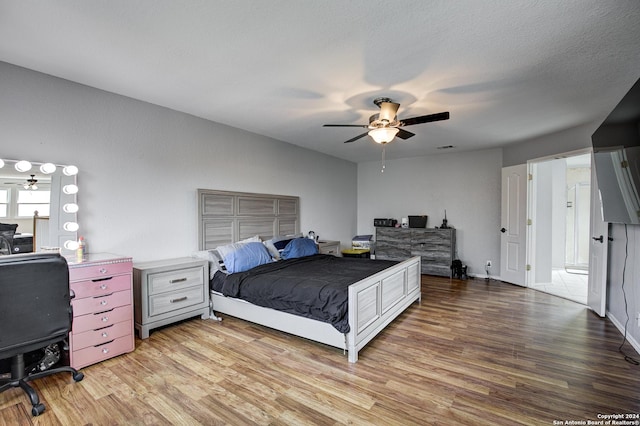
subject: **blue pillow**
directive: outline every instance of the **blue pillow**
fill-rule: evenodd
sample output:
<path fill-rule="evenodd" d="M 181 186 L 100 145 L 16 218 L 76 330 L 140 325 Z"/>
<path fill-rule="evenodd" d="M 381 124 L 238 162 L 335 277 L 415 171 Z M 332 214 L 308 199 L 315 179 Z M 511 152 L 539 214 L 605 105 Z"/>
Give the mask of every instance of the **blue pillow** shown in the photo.
<path fill-rule="evenodd" d="M 265 246 L 260 242 L 251 242 L 249 243 L 243 244 L 235 250 L 231 251 L 224 256 L 224 263 L 229 273 L 243 272 L 258 266 L 272 261 L 271 256 Z"/>
<path fill-rule="evenodd" d="M 314 240 L 307 238 L 297 238 L 291 240 L 286 246 L 282 252 L 280 256 L 284 259 L 290 259 L 308 256 L 313 255 L 318 253 L 318 249 L 316 244 Z"/>

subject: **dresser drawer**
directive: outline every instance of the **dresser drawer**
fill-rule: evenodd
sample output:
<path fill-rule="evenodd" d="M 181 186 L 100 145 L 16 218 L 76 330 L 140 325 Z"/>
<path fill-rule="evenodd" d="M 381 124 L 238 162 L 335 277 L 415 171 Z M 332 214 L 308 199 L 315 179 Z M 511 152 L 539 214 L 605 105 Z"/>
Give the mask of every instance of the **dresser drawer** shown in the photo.
<path fill-rule="evenodd" d="M 118 291 L 129 290 L 131 289 L 131 274 L 127 274 L 105 278 L 99 278 L 91 280 L 78 281 L 70 283 L 70 288 L 74 291 L 76 300 L 77 299 L 100 296 Z"/>
<path fill-rule="evenodd" d="M 132 262 L 120 262 L 105 264 L 90 265 L 81 267 L 71 267 L 69 270 L 69 275 L 70 281 L 74 281 L 97 278 L 130 273 L 132 269 Z"/>
<path fill-rule="evenodd" d="M 200 267 L 191 267 L 172 271 L 150 274 L 148 278 L 149 282 L 148 292 L 149 296 L 167 292 L 172 292 L 176 290 L 184 289 L 196 285 L 202 286 L 204 278 L 204 268 Z"/>
<path fill-rule="evenodd" d="M 104 296 L 98 297 L 91 297 L 80 299 L 76 299 L 72 300 L 73 312 L 74 318 L 87 314 L 106 311 L 116 307 L 128 305 L 132 305 L 132 295 L 130 290 L 120 291 Z"/>
<path fill-rule="evenodd" d="M 90 346 L 94 346 L 111 341 L 117 338 L 133 334 L 133 324 L 131 320 L 128 320 L 110 325 L 110 326 L 96 330 L 91 330 L 80 333 L 74 332 L 71 336 L 74 349 L 78 350 Z"/>
<path fill-rule="evenodd" d="M 156 295 L 149 298 L 149 316 L 159 315 L 176 310 L 203 303 L 205 299 L 204 288 L 202 285 L 200 285 L 179 291 Z"/>
<path fill-rule="evenodd" d="M 74 318 L 72 329 L 73 334 L 75 334 L 108 326 L 122 321 L 131 320 L 131 305 L 126 305 L 124 306 L 118 307 L 105 312 L 84 315 Z"/>
<path fill-rule="evenodd" d="M 124 353 L 132 351 L 134 348 L 134 343 L 133 334 L 117 338 L 110 342 L 96 346 L 92 346 L 82 349 L 73 351 L 71 363 L 72 367 L 78 369 L 88 365 L 93 364 Z"/>

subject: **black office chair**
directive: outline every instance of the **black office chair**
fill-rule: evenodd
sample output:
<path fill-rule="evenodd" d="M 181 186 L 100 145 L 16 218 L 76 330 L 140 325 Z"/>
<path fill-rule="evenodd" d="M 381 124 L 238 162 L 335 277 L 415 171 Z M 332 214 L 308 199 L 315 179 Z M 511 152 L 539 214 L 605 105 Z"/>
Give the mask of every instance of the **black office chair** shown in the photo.
<path fill-rule="evenodd" d="M 0 255 L 6 255 L 13 254 L 13 240 L 18 224 L 10 224 L 0 223 Z"/>
<path fill-rule="evenodd" d="M 65 366 L 39 371 L 38 366 L 26 366 L 25 355 L 51 346 L 67 338 L 71 328 L 72 314 L 68 267 L 65 258 L 56 253 L 29 253 L 0 257 L 0 359 L 11 358 L 11 369 L 10 378 L 0 378 L 0 393 L 14 387 L 21 387 L 31 399 L 33 417 L 41 414 L 45 409 L 34 389 L 27 383 L 38 378 L 61 372 L 70 372 L 76 382 L 82 380 L 85 375 L 71 367 Z M 39 368 L 49 368 L 45 365 Z"/>

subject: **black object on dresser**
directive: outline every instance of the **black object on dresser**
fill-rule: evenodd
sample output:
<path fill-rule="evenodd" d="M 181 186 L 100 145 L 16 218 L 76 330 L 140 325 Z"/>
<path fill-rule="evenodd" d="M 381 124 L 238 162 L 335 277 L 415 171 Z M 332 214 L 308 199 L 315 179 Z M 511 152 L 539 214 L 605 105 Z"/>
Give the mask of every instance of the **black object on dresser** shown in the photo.
<path fill-rule="evenodd" d="M 456 233 L 454 228 L 445 229 L 425 228 L 398 228 L 376 227 L 376 259 L 391 260 L 404 260 L 414 256 L 421 256 L 421 273 L 425 274 L 451 277 L 451 266 L 455 256 Z"/>
<path fill-rule="evenodd" d="M 13 238 L 13 253 L 29 253 L 33 252 L 33 236 L 30 234 L 15 234 Z"/>

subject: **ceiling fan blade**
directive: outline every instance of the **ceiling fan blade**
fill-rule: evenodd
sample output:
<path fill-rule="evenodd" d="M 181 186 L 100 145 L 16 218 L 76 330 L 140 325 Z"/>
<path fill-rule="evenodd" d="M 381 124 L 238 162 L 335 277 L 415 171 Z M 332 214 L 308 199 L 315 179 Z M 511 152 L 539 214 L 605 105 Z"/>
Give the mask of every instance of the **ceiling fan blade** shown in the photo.
<path fill-rule="evenodd" d="M 323 127 L 353 127 L 366 128 L 369 126 L 367 125 L 360 125 L 342 124 L 324 124 Z"/>
<path fill-rule="evenodd" d="M 380 107 L 379 120 L 385 120 L 391 123 L 395 118 L 400 104 L 391 102 L 380 102 Z"/>
<path fill-rule="evenodd" d="M 345 143 L 350 143 L 360 139 L 368 135 L 368 132 L 366 132 L 351 139 L 344 142 Z"/>
<path fill-rule="evenodd" d="M 445 112 L 427 115 L 410 118 L 401 120 L 402 126 L 406 126 L 431 122 L 444 120 L 448 120 L 450 117 L 449 111 Z"/>
<path fill-rule="evenodd" d="M 411 132 L 407 131 L 403 129 L 398 129 L 399 131 L 396 136 L 400 138 L 405 140 L 411 137 L 415 136 L 415 134 Z"/>

